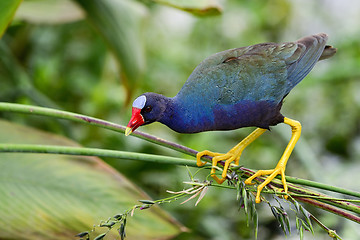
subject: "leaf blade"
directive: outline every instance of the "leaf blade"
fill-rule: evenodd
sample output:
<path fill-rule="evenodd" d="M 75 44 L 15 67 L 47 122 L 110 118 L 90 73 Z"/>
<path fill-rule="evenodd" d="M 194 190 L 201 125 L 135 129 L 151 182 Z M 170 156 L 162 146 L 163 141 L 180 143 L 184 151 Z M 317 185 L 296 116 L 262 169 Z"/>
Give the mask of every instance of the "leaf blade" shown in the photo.
<path fill-rule="evenodd" d="M 199 0 L 195 1 L 191 0 L 185 0 L 181 1 L 173 0 L 154 0 L 155 2 L 169 6 L 175 8 L 191 13 L 197 16 L 214 16 L 219 15 L 222 13 L 223 9 L 221 4 L 216 0 Z"/>
<path fill-rule="evenodd" d="M 82 8 L 86 12 L 87 18 L 95 28 L 103 37 L 115 56 L 120 66 L 122 82 L 128 93 L 127 102 L 131 96 L 132 87 L 143 74 L 145 67 L 145 56 L 141 33 L 141 26 L 145 16 L 146 10 L 143 6 L 135 1 L 123 0 L 122 1 L 106 0 L 99 1 L 95 0 L 75 0 Z"/>
<path fill-rule="evenodd" d="M 24 239 L 24 233 L 27 239 L 71 239 L 80 232 L 92 229 L 94 225 L 114 214 L 129 209 L 139 199 L 144 199 L 148 197 L 113 169 L 99 159 L 92 157 L 83 157 L 41 154 L 7 153 L 0 153 L 0 210 L 2 214 L 0 221 L 0 238 L 9 238 Z M 164 230 L 158 229 L 159 237 L 172 236 L 180 232 L 179 225 L 170 223 L 174 220 L 156 206 L 152 208 L 135 215 L 128 224 L 127 231 L 129 238 L 145 239 L 153 234 L 155 227 L 162 226 Z M 0 120 L 0 142 L 29 142 L 37 144 L 76 145 L 75 143 L 63 138 Z M 115 237 L 119 234 L 115 230 L 108 233 L 109 237 Z M 90 236 L 95 237 L 101 233 L 100 228 L 99 231 L 92 232 Z"/>
<path fill-rule="evenodd" d="M 12 1 L 0 1 L 0 39 L 11 22 L 15 13 L 19 6 L 22 0 L 14 0 Z"/>

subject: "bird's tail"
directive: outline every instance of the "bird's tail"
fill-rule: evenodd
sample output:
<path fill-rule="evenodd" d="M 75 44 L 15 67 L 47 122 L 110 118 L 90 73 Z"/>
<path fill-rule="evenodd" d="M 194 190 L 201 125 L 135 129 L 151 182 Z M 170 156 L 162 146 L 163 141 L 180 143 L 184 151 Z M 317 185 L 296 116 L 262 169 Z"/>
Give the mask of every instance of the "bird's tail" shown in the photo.
<path fill-rule="evenodd" d="M 302 80 L 311 70 L 314 66 L 318 60 L 326 59 L 332 56 L 336 53 L 336 48 L 326 45 L 328 37 L 324 32 L 319 34 L 305 37 L 300 39 L 296 42 L 298 47 L 294 54 L 297 58 L 297 60 L 290 64 L 288 68 L 288 92 Z"/>
<path fill-rule="evenodd" d="M 327 59 L 333 56 L 337 52 L 337 48 L 335 48 L 329 45 L 326 45 L 321 56 L 320 55 L 319 61 L 322 60 Z"/>

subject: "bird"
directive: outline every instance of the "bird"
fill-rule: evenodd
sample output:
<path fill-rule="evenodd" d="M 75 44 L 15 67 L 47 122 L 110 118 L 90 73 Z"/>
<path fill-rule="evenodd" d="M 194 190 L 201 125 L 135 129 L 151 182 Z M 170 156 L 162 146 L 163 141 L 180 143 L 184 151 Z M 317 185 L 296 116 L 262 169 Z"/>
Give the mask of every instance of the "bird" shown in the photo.
<path fill-rule="evenodd" d="M 132 103 L 132 115 L 125 131 L 126 137 L 140 126 L 155 122 L 159 122 L 180 133 L 197 133 L 207 131 L 225 131 L 248 127 L 256 127 L 256 129 L 229 151 L 225 153 L 219 153 L 206 150 L 197 153 L 196 160 L 199 167 L 206 164 L 200 159 L 206 155 L 212 157 L 212 168 L 210 174 L 218 184 L 222 184 L 227 178 L 227 172 L 230 164 L 239 165 L 240 156 L 246 147 L 271 127 L 283 122 L 291 127 L 292 133 L 290 140 L 282 156 L 274 169 L 264 170 L 259 170 L 250 177 L 245 180 L 245 184 L 251 185 L 256 177 L 268 175 L 264 182 L 258 185 L 255 200 L 256 204 L 261 202 L 260 196 L 262 189 L 274 179 L 277 175 L 281 175 L 285 195 L 287 199 L 288 188 L 285 178 L 285 169 L 291 153 L 301 134 L 301 126 L 300 122 L 284 116 L 280 112 L 284 99 L 297 84 L 304 79 L 318 61 L 332 57 L 338 49 L 326 44 L 329 35 L 322 33 L 313 35 L 306 36 L 296 41 L 280 43 L 262 43 L 249 46 L 226 50 L 209 56 L 196 67 L 175 97 L 167 97 L 163 95 L 151 92 L 147 92 L 137 97 Z M 220 179 L 216 174 L 216 166 L 221 160 L 224 165 Z"/>

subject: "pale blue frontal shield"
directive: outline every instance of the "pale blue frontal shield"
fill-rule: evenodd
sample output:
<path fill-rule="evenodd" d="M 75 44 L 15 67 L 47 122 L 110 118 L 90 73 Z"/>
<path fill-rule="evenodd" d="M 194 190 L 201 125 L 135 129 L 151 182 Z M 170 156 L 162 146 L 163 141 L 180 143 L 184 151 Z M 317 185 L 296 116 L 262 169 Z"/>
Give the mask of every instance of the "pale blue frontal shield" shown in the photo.
<path fill-rule="evenodd" d="M 137 109 L 141 109 L 145 106 L 146 100 L 146 96 L 142 95 L 140 96 L 134 100 L 132 107 L 139 108 Z"/>

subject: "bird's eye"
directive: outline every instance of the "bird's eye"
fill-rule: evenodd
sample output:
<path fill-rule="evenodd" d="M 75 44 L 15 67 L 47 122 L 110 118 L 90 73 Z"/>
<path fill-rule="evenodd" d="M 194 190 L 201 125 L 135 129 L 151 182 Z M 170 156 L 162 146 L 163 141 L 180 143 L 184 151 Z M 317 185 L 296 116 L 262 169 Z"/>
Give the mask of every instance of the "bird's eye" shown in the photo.
<path fill-rule="evenodd" d="M 144 110 L 144 112 L 149 113 L 147 112 L 151 112 L 152 108 L 151 106 L 147 106 Z"/>

